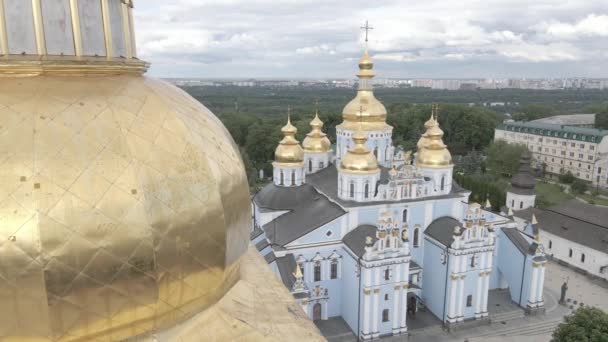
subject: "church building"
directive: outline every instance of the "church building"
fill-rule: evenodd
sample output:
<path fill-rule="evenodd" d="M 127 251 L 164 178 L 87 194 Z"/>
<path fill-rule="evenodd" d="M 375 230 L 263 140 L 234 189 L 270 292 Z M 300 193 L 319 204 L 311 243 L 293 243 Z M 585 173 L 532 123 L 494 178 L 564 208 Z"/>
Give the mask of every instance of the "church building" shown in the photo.
<path fill-rule="evenodd" d="M 453 162 L 438 121 L 438 108 L 434 105 L 415 153 L 402 151 L 392 144 L 393 128 L 386 122 L 387 112 L 384 106 L 373 94 L 374 64 L 366 48 L 359 64 L 357 95 L 343 109 L 343 123 L 337 126 L 335 151 L 322 129 L 323 125 L 317 114 L 311 122 L 311 130 L 301 144 L 295 138 L 297 130 L 288 120 L 282 131 L 284 137 L 276 148 L 273 181 L 253 196 L 253 229 L 250 239 L 311 319 L 320 321 L 340 315 L 358 338 L 365 340 L 391 335 L 408 334 L 408 316 L 424 306 L 448 327 L 475 320 L 489 321 L 488 296 L 491 289 L 508 289 L 513 302 L 530 312 L 543 311 L 543 284 L 546 259 L 538 238 L 519 228 L 513 218 L 469 201 L 470 192 L 453 181 Z M 535 200 L 525 193 L 510 194 L 514 206 L 529 206 Z"/>

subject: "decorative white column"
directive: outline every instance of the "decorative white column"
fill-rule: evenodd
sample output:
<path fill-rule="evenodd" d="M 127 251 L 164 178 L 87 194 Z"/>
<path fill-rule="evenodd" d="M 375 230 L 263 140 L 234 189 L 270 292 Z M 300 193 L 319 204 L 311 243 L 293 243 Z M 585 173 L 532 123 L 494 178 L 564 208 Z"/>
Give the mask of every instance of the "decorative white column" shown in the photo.
<path fill-rule="evenodd" d="M 448 320 L 454 320 L 455 322 L 456 316 L 456 301 L 458 293 L 458 276 L 456 275 L 451 275 L 450 286 L 449 297 L 450 295 L 450 301 L 448 313 Z"/>
<path fill-rule="evenodd" d="M 364 311 L 363 320 L 363 335 L 369 335 L 370 333 L 369 325 L 370 321 L 370 296 L 371 290 L 369 289 L 365 289 L 364 292 L 364 304 L 363 313 Z"/>
<path fill-rule="evenodd" d="M 373 290 L 373 300 L 372 321 L 372 337 L 377 337 L 377 335 L 379 335 L 378 325 L 379 317 L 379 313 L 378 309 L 379 305 L 378 300 L 380 290 L 377 288 Z"/>
<path fill-rule="evenodd" d="M 487 251 L 486 266 L 486 270 L 487 268 L 486 275 L 484 280 L 484 284 L 482 296 L 482 315 L 483 317 L 488 316 L 488 312 L 487 307 L 489 291 L 489 285 L 492 267 L 493 265 L 493 251 L 489 251 L 488 253 Z"/>
<path fill-rule="evenodd" d="M 486 272 L 483 271 L 479 272 L 477 278 L 477 282 L 475 292 L 475 318 L 481 318 L 482 312 L 481 308 L 482 306 L 482 302 L 483 290 L 485 283 L 485 273 Z"/>
<path fill-rule="evenodd" d="M 322 266 L 321 279 L 322 280 L 326 280 L 330 279 L 330 268 L 329 259 L 325 259 L 321 261 Z"/>
<path fill-rule="evenodd" d="M 394 288 L 393 297 L 393 311 L 392 324 L 393 334 L 395 334 L 399 333 L 400 329 L 400 318 L 399 320 L 400 314 L 400 295 L 402 291 L 401 286 L 397 284 Z"/>
<path fill-rule="evenodd" d="M 544 306 L 543 293 L 544 284 L 545 270 L 545 265 L 543 262 L 539 267 L 539 281 L 538 290 L 536 296 L 536 301 L 538 304 L 538 306 Z"/>
<path fill-rule="evenodd" d="M 402 285 L 401 294 L 401 303 L 402 301 L 401 309 L 402 309 L 400 326 L 401 328 L 401 333 L 407 332 L 407 324 L 406 320 L 407 314 L 407 296 L 409 285 L 407 282 L 406 284 Z"/>
<path fill-rule="evenodd" d="M 328 318 L 328 301 L 326 300 L 324 300 L 321 305 L 322 305 L 322 315 L 321 319 L 323 320 L 327 320 Z"/>
<path fill-rule="evenodd" d="M 464 274 L 460 276 L 459 283 L 460 283 L 458 299 L 458 321 L 463 321 L 464 319 L 463 309 L 464 297 L 464 280 L 465 276 Z"/>
<path fill-rule="evenodd" d="M 533 267 L 532 282 L 529 289 L 528 304 L 526 304 L 530 307 L 535 307 L 537 287 L 538 277 L 538 264 L 537 264 L 533 262 Z"/>

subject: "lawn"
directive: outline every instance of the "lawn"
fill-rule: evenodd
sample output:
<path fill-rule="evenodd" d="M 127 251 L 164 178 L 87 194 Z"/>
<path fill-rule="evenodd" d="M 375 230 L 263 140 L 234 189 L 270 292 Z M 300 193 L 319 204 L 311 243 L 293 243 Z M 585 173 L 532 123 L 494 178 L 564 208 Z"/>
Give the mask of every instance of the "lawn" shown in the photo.
<path fill-rule="evenodd" d="M 550 207 L 564 202 L 573 198 L 573 196 L 569 194 L 565 193 L 560 189 L 559 185 L 547 183 L 539 182 L 536 185 L 536 189 L 537 197 L 536 202 L 539 207 L 544 208 Z"/>
<path fill-rule="evenodd" d="M 591 195 L 587 194 L 581 194 L 576 196 L 582 199 L 583 199 L 591 204 L 601 205 L 604 206 L 608 206 L 608 200 L 599 197 L 595 197 Z"/>

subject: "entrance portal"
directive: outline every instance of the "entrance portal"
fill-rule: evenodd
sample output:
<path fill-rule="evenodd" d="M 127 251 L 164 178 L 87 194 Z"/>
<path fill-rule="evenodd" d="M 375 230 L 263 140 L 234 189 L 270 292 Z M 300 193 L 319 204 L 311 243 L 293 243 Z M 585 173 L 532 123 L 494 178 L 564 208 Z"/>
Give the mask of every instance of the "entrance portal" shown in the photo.
<path fill-rule="evenodd" d="M 322 316 L 322 308 L 320 303 L 316 303 L 313 307 L 313 321 L 321 320 Z"/>

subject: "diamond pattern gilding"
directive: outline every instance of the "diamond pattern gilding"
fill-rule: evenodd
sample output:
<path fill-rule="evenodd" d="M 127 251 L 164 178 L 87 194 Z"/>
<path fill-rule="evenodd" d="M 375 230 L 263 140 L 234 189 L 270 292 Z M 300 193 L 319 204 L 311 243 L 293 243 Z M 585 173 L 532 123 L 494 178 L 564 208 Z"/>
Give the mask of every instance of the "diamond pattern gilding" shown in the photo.
<path fill-rule="evenodd" d="M 250 207 L 243 165 L 227 132 L 210 112 L 180 90 L 160 82 L 141 77 L 117 76 L 91 78 L 39 76 L 14 79 L 0 79 L 0 303 L 0 339 L 32 339 L 54 341 L 114 341 L 167 327 L 209 306 L 238 278 L 233 259 L 226 255 L 241 255 L 245 250 Z M 235 236 L 244 241 L 228 243 L 228 232 L 243 231 Z"/>

